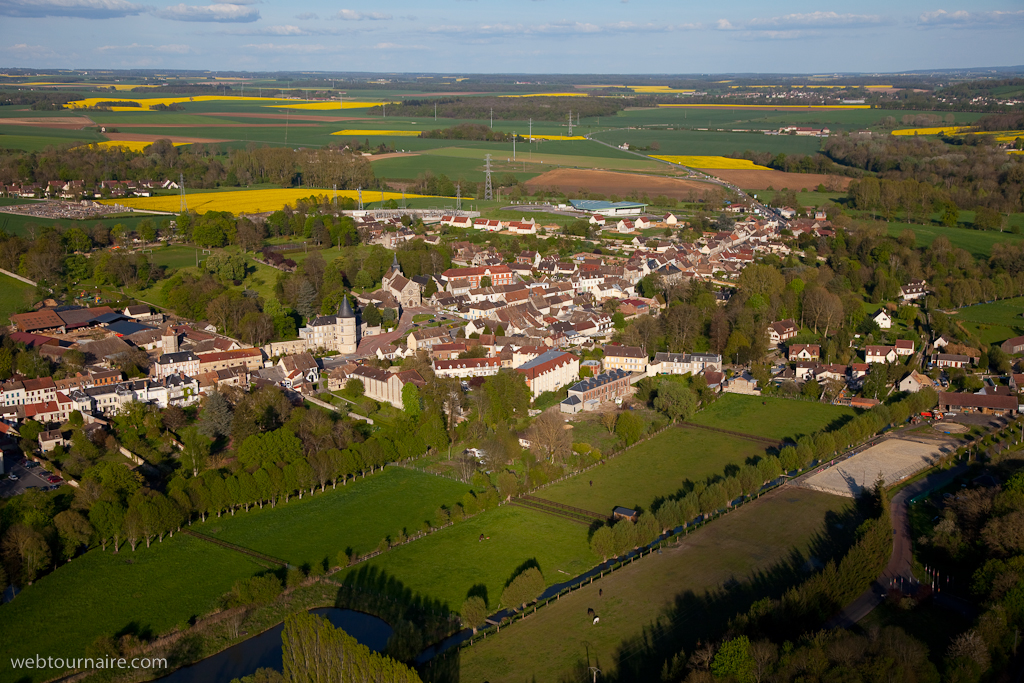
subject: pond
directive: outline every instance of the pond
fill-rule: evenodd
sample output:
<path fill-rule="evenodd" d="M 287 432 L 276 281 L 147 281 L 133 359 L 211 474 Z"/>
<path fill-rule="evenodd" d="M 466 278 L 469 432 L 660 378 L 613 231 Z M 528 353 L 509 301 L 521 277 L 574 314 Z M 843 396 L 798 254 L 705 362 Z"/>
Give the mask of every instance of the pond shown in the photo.
<path fill-rule="evenodd" d="M 251 675 L 259 668 L 273 668 L 281 672 L 283 664 L 281 636 L 283 623 L 239 643 L 217 654 L 178 670 L 160 679 L 160 683 L 227 683 L 236 678 Z M 310 613 L 325 617 L 336 627 L 342 629 L 359 642 L 376 652 L 384 651 L 393 629 L 384 621 L 374 616 L 353 610 L 333 608 L 310 609 Z"/>

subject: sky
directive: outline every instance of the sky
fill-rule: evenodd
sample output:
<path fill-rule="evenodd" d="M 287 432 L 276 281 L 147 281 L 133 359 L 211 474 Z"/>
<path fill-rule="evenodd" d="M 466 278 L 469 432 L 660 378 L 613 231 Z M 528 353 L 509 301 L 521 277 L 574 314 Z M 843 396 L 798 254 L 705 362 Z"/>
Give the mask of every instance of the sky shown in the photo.
<path fill-rule="evenodd" d="M 722 2 L 683 0 L 381 0 L 377 2 L 246 0 L 197 5 L 156 0 L 0 0 L 0 67 L 101 69 L 151 68 L 215 70 L 364 71 L 368 72 L 645 74 L 893 72 L 909 70 L 1023 65 L 1024 59 L 1024 5 L 1020 0 L 863 0 L 856 2 L 726 0 Z"/>

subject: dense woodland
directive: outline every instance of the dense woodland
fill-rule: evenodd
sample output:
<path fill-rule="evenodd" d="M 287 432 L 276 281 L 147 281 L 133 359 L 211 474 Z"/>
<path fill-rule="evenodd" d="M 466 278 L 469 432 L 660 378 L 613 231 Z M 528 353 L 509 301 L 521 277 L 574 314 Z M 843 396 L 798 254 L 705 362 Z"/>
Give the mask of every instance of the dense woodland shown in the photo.
<path fill-rule="evenodd" d="M 93 147 L 49 148 L 43 152 L 0 151 L 0 184 L 79 180 L 92 187 L 104 180 L 178 180 L 182 175 L 188 188 L 206 188 L 271 183 L 286 187 L 302 185 L 327 188 L 337 185 L 338 189 L 374 188 L 380 186 L 368 161 L 339 147 L 294 150 L 290 148 L 249 145 L 246 149 L 234 149 L 225 154 L 219 144 L 195 144 L 179 149 L 166 140 L 157 140 L 143 152 L 132 152 L 122 148 L 102 149 Z"/>

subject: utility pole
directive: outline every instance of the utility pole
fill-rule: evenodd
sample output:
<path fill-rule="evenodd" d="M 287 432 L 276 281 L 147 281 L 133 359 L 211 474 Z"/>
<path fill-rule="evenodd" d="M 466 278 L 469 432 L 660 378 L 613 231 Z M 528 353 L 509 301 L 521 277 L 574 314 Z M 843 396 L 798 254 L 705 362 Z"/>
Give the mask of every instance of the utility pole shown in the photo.
<path fill-rule="evenodd" d="M 516 139 L 517 135 L 515 131 L 513 133 L 513 162 L 517 161 L 516 160 Z"/>
<path fill-rule="evenodd" d="M 490 128 L 493 129 L 493 106 L 490 110 Z"/>
<path fill-rule="evenodd" d="M 593 683 L 596 683 L 596 679 L 598 674 L 602 672 L 600 670 L 597 666 L 592 666 L 588 668 L 591 672 L 593 676 Z"/>
<path fill-rule="evenodd" d="M 357 190 L 358 203 L 358 207 L 360 211 L 363 210 L 363 203 L 361 187 L 360 186 Z"/>
<path fill-rule="evenodd" d="M 456 211 L 461 213 L 461 188 L 460 184 L 457 184 L 456 203 Z"/>
<path fill-rule="evenodd" d="M 485 193 L 484 200 L 493 200 L 491 170 L 491 154 L 485 154 Z"/>
<path fill-rule="evenodd" d="M 188 209 L 184 183 L 183 174 L 179 172 L 179 186 L 180 198 L 179 213 L 186 213 Z"/>
<path fill-rule="evenodd" d="M 436 123 L 437 117 L 437 104 L 435 100 L 434 107 L 434 120 Z"/>

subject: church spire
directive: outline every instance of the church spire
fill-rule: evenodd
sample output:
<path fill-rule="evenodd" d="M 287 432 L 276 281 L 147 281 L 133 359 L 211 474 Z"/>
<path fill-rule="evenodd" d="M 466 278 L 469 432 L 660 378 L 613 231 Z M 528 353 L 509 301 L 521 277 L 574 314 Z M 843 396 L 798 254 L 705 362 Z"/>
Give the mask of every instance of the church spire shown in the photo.
<path fill-rule="evenodd" d="M 395 252 L 393 256 L 393 262 L 391 268 L 396 271 L 401 272 L 401 267 L 397 259 L 397 252 Z"/>

